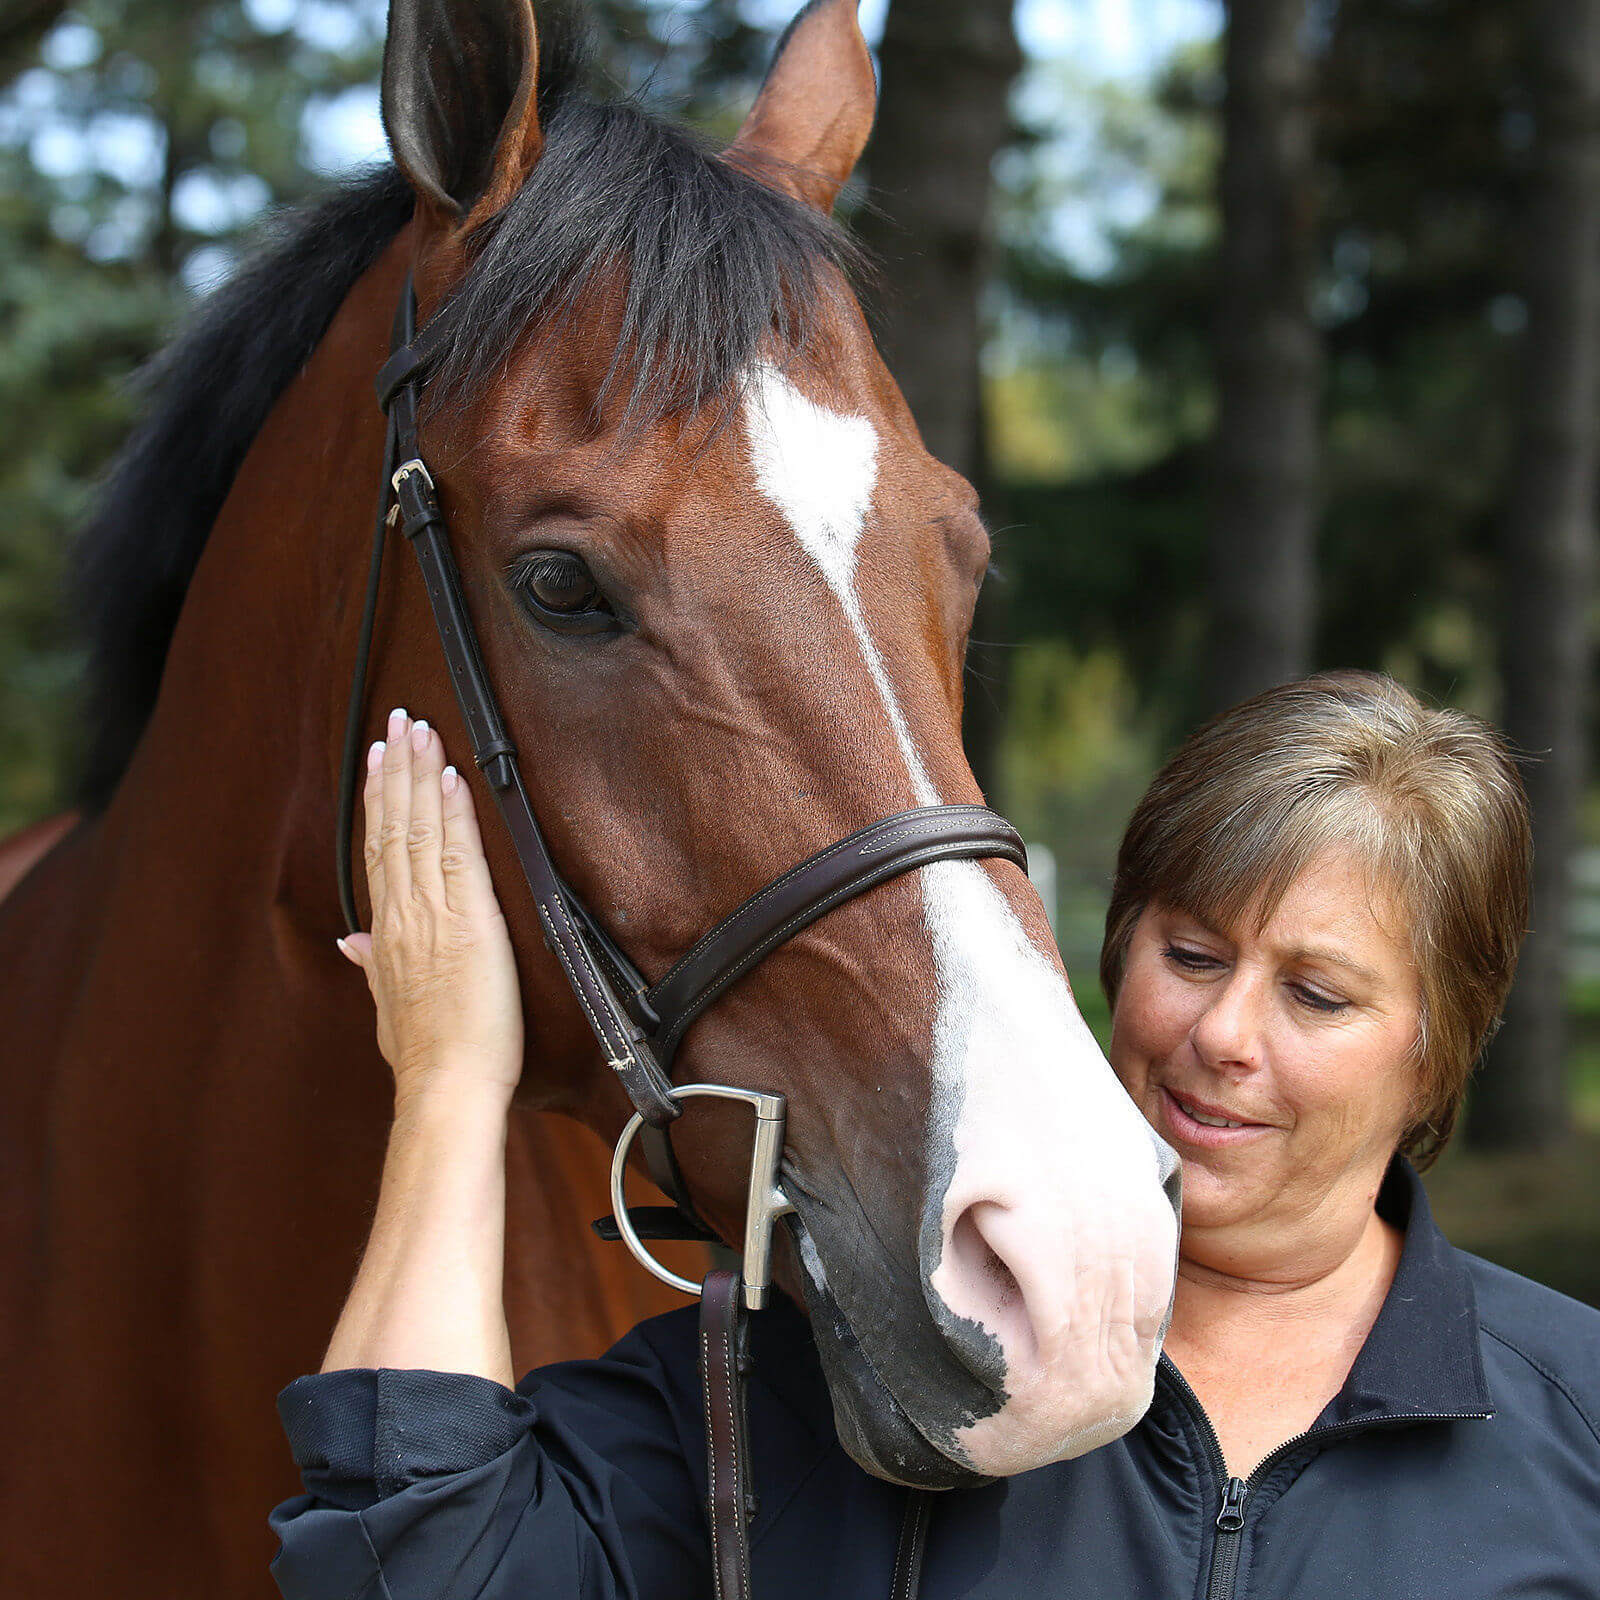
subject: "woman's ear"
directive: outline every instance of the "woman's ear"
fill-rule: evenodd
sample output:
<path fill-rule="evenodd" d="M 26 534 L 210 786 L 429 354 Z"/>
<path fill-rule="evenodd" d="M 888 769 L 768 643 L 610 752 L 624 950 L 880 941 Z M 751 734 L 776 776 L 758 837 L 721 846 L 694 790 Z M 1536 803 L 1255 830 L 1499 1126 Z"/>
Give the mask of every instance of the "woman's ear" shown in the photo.
<path fill-rule="evenodd" d="M 856 165 L 870 135 L 876 109 L 877 89 L 873 65 L 857 16 L 858 0 L 811 0 L 785 32 L 758 97 L 724 159 L 828 214 Z"/>
<path fill-rule="evenodd" d="M 382 117 L 395 160 L 423 204 L 446 227 L 469 228 L 498 213 L 518 192 L 538 158 L 542 143 L 537 110 L 538 46 L 531 0 L 391 0 L 382 76 Z"/>

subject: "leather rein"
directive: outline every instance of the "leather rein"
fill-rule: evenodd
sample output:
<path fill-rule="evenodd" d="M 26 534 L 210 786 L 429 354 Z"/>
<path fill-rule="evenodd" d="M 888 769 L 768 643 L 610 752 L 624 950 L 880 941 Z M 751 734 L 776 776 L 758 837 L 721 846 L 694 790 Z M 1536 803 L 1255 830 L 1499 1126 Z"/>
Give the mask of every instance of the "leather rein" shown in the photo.
<path fill-rule="evenodd" d="M 408 272 L 395 314 L 389 358 L 377 378 L 378 399 L 388 421 L 363 615 L 348 707 L 337 816 L 337 882 L 347 928 L 359 932 L 352 866 L 355 797 L 364 741 L 366 682 L 388 530 L 397 525 L 417 557 L 475 762 L 489 784 L 515 849 L 544 934 L 610 1067 L 635 1110 L 616 1147 L 612 1170 L 613 1216 L 595 1224 L 602 1237 L 619 1238 L 653 1275 L 702 1299 L 701 1360 L 706 1406 L 713 1566 L 718 1600 L 746 1600 L 750 1593 L 748 1521 L 753 1512 L 744 1442 L 744 1381 L 749 1369 L 743 1313 L 763 1306 L 769 1289 L 772 1222 L 792 1208 L 779 1183 L 785 1112 L 783 1095 L 716 1084 L 674 1085 L 669 1075 L 676 1051 L 694 1019 L 776 948 L 840 904 L 890 879 L 935 861 L 995 857 L 1026 868 L 1024 843 L 1011 825 L 983 805 L 928 805 L 892 815 L 835 842 L 780 875 L 717 923 L 653 984 L 644 976 L 557 872 L 529 800 L 516 753 L 485 667 L 432 477 L 421 458 L 417 397 L 452 328 L 454 305 L 448 301 L 419 333 L 414 285 Z M 671 1273 L 648 1253 L 642 1240 L 669 1238 L 721 1242 L 695 1209 L 672 1151 L 668 1129 L 695 1096 L 749 1103 L 757 1115 L 741 1269 L 714 1270 L 700 1286 Z M 926 1496 L 910 1494 L 891 1590 L 896 1600 L 914 1595 L 927 1521 Z M 673 1201 L 672 1208 L 626 1206 L 621 1188 L 628 1155 L 637 1137 L 654 1181 Z"/>

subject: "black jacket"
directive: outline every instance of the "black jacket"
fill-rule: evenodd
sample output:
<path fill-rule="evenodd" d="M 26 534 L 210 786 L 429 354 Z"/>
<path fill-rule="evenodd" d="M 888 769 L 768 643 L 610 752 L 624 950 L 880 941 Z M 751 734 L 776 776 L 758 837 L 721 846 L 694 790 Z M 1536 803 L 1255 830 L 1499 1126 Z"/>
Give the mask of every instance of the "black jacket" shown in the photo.
<path fill-rule="evenodd" d="M 1175 1367 L 1163 1357 L 1151 1411 L 1127 1436 L 1080 1459 L 935 1499 L 922 1587 L 923 1600 L 1216 1597 L 1600 1597 L 1600 1313 L 1451 1247 L 1436 1228 L 1416 1174 L 1397 1161 L 1378 1204 L 1406 1233 L 1393 1287 L 1343 1389 L 1306 1434 L 1277 1450 L 1244 1482 L 1227 1483 L 1211 1426 Z M 481 1377 L 366 1369 L 300 1378 L 283 1390 L 278 1406 L 308 1492 L 274 1509 L 270 1521 L 283 1543 L 272 1569 L 287 1600 L 704 1600 L 709 1594 L 695 1311 L 691 1308 L 643 1323 L 600 1360 L 541 1368 L 511 1391 Z M 906 1493 L 861 1472 L 837 1446 L 822 1377 L 801 1315 L 782 1302 L 752 1318 L 751 1442 L 760 1510 L 753 1532 L 755 1600 L 887 1597 Z"/>

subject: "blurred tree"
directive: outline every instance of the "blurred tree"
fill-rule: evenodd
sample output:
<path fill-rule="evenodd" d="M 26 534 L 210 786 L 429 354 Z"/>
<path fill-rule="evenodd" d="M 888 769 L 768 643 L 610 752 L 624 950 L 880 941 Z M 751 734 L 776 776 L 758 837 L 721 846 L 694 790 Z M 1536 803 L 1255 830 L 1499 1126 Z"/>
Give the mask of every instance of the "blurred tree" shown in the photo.
<path fill-rule="evenodd" d="M 1183 53 L 1150 90 L 1089 84 L 1071 67 L 1034 74 L 1023 100 L 1026 137 L 1002 166 L 999 316 L 988 359 L 988 425 L 1007 518 L 996 543 L 1009 578 L 1013 636 L 1020 645 L 1063 639 L 1079 653 L 1115 651 L 1127 665 L 1141 721 L 1155 722 L 1158 747 L 1186 732 L 1204 626 L 1205 553 L 1204 460 L 1213 417 L 1210 322 L 1215 260 L 1219 77 L 1217 50 L 1206 44 Z M 1087 245 L 1053 226 L 1051 219 L 1087 213 L 1112 219 Z M 1129 195 L 1149 197 L 1128 221 L 1116 221 Z"/>
<path fill-rule="evenodd" d="M 1436 697 L 1493 715 L 1496 701 L 1493 625 L 1497 579 L 1492 532 L 1509 443 L 1511 375 L 1523 315 L 1509 243 L 1515 236 L 1516 167 L 1527 124 L 1516 13 L 1497 0 L 1343 0 L 1319 77 L 1319 136 L 1325 174 L 1323 248 L 1315 302 L 1328 356 L 1317 664 L 1384 666 Z"/>
<path fill-rule="evenodd" d="M 1219 185 L 1221 220 L 1215 347 L 1217 393 L 1208 571 L 1209 631 L 1199 710 L 1219 711 L 1268 686 L 1302 675 L 1310 664 L 1314 623 L 1314 541 L 1317 513 L 1322 357 L 1310 305 L 1320 243 L 1312 109 L 1314 69 L 1309 0 L 1229 0 L 1225 37 L 1223 139 Z"/>
<path fill-rule="evenodd" d="M 1555 1144 L 1569 1131 L 1567 991 L 1571 877 L 1579 805 L 1588 773 L 1588 708 L 1593 656 L 1590 615 L 1594 597 L 1597 369 L 1600 362 L 1600 0 L 1536 0 L 1525 9 L 1534 132 L 1523 227 L 1523 296 L 1527 310 L 1514 450 L 1501 529 L 1503 721 L 1514 743 L 1536 758 L 1524 767 L 1536 838 L 1533 920 L 1505 1023 L 1489 1054 L 1474 1097 L 1468 1131 L 1481 1146 L 1536 1148 Z"/>
<path fill-rule="evenodd" d="M 883 283 L 878 333 L 886 361 L 906 396 L 930 452 L 974 481 L 982 494 L 988 486 L 979 404 L 981 294 L 988 277 L 993 164 L 1009 133 L 1008 94 L 1022 61 L 1012 24 L 1013 0 L 893 0 L 880 48 L 881 99 L 866 164 L 874 203 L 855 218 L 858 230 L 881 264 Z M 998 781 L 997 748 L 1004 711 L 1007 627 L 1004 588 L 992 580 L 984 585 L 968 658 L 966 738 L 969 757 L 983 789 L 992 794 Z"/>
<path fill-rule="evenodd" d="M 150 274 L 119 264 L 96 265 L 52 231 L 21 163 L 0 149 L 0 409 L 8 419 L 8 447 L 0 461 L 0 499 L 8 510 L 0 529 L 0 833 L 60 806 L 76 749 L 75 691 L 79 669 L 76 641 L 59 589 L 66 538 L 81 514 L 93 477 L 119 441 L 128 419 L 128 401 L 107 376 L 129 373 L 153 347 L 170 303 L 164 286 Z"/>
<path fill-rule="evenodd" d="M 116 446 L 137 402 L 126 381 L 161 343 L 189 297 L 226 272 L 236 234 L 274 204 L 296 202 L 321 184 L 314 119 L 348 109 L 375 78 L 383 17 L 382 4 L 306 7 L 269 0 L 80 0 L 53 20 L 36 7 L 16 19 L 45 24 L 0 96 L 0 401 L 8 420 L 8 448 L 0 467 L 0 490 L 8 509 L 0 544 L 0 832 L 63 804 L 75 743 L 76 642 L 59 593 L 63 557 L 101 467 Z"/>
<path fill-rule="evenodd" d="M 766 69 L 774 42 L 773 30 L 752 21 L 738 0 L 595 0 L 584 0 L 576 7 L 590 17 L 604 70 L 613 84 L 722 137 L 732 137 Z M 570 10 L 577 0 L 566 0 Z"/>
<path fill-rule="evenodd" d="M 1155 78 L 1095 79 L 1079 61 L 1034 62 L 1014 104 L 1023 134 L 1007 132 L 1005 85 L 1015 64 L 1008 3 L 895 0 L 884 42 L 884 108 L 868 171 L 888 216 L 864 221 L 886 263 L 884 341 L 934 449 L 978 477 L 995 530 L 1005 631 L 986 614 L 975 631 L 1009 646 L 974 654 L 968 705 L 981 721 L 1018 642 L 1040 649 L 1019 682 L 1022 718 L 1006 763 L 1013 796 L 1043 815 L 1071 757 L 1122 785 L 1191 723 L 1204 661 L 1212 434 L 1216 427 L 1222 52 L 1210 41 L 1189 48 Z M 11 431 L 0 480 L 10 514 L 0 529 L 0 829 L 56 805 L 73 735 L 74 645 L 53 593 L 60 551 L 135 401 L 122 383 L 190 300 L 226 270 L 239 233 L 266 209 L 314 191 L 371 127 L 383 0 L 79 0 L 49 22 L 47 0 L 17 0 L 0 21 L 0 389 Z M 1514 514 L 1500 515 L 1515 422 L 1512 381 L 1534 292 L 1511 248 L 1525 230 L 1517 204 L 1537 126 L 1521 12 L 1497 0 L 1301 0 L 1310 17 L 1318 150 L 1307 302 L 1325 357 L 1317 559 L 1319 615 L 1310 664 L 1386 666 L 1436 696 L 1493 715 L 1499 695 L 1493 628 Z M 726 135 L 745 109 L 787 6 L 751 0 L 581 0 L 595 16 L 609 78 Z M 1107 720 L 1051 676 L 1087 671 L 1137 736 L 1099 763 L 1084 754 Z M 985 269 L 983 206 L 971 198 L 994 167 L 1000 248 Z M 8 26 L 31 18 L 36 44 L 7 57 Z M 991 788 L 990 732 L 974 727 L 972 750 Z M 1120 816 L 1109 788 L 1073 800 Z M 969 384 L 984 349 L 983 426 Z M 1049 740 L 1040 733 L 1059 714 L 1083 729 Z M 966 124 L 968 91 L 990 109 Z"/>
<path fill-rule="evenodd" d="M 1551 783 L 1566 799 L 1540 799 L 1548 759 L 1528 772 L 1540 817 L 1570 803 L 1583 757 L 1593 591 L 1584 565 L 1594 549 L 1582 463 L 1591 439 L 1585 295 L 1594 291 L 1593 263 L 1574 254 L 1587 232 L 1571 141 L 1586 124 L 1572 97 L 1588 37 L 1570 7 L 1545 36 L 1565 64 L 1567 148 L 1551 172 L 1538 141 L 1548 127 L 1523 13 L 1492 0 L 1341 0 L 1315 62 L 1319 211 L 1308 303 L 1326 353 L 1324 410 L 1319 439 L 1323 510 L 1316 554 L 1320 610 L 1311 664 L 1384 667 L 1436 698 L 1509 721 L 1523 746 L 1561 753 Z M 1113 107 L 1094 149 L 1100 165 L 1120 161 L 1160 185 L 1156 207 L 1113 237 L 1107 263 L 1086 269 L 1065 259 L 1037 218 L 1060 208 L 1061 192 L 1007 191 L 1023 208 L 1004 265 L 1019 327 L 1001 341 L 1045 351 L 997 380 L 996 401 L 1034 420 L 1002 450 L 1012 509 L 1030 526 L 1010 536 L 1019 568 L 1018 637 L 1121 649 L 1142 701 L 1177 738 L 1202 632 L 1193 549 L 1202 496 L 1196 417 L 1205 415 L 1209 381 L 1203 305 L 1217 258 L 1200 216 L 1194 173 L 1203 172 L 1210 87 L 1199 57 L 1179 63 L 1155 102 Z M 1562 978 L 1544 976 L 1536 933 L 1482 1101 L 1468 1131 L 1558 1130 L 1565 1114 L 1564 1041 L 1546 1032 L 1511 1059 L 1523 1014 L 1560 1029 Z M 1020 437 L 1041 457 L 1037 403 L 1016 396 L 1023 377 L 1071 407 L 1053 477 L 1012 444 Z M 1569 846 L 1540 820 L 1540 927 L 1562 929 Z M 1545 703 L 1540 731 L 1519 731 L 1517 677 Z M 1536 559 L 1531 516 L 1557 546 Z M 1534 298 L 1547 300 L 1543 332 L 1532 326 Z M 1531 1090 L 1514 1113 L 1498 1096 Z M 1516 615 L 1500 651 L 1496 619 Z"/>
<path fill-rule="evenodd" d="M 34 48 L 43 34 L 54 24 L 66 7 L 67 0 L 11 0 L 6 13 L 0 17 L 0 79 L 8 79 Z"/>
<path fill-rule="evenodd" d="M 1387 667 L 1434 696 L 1492 715 L 1496 699 L 1492 617 L 1498 585 L 1491 532 L 1509 438 L 1508 378 L 1523 314 L 1510 257 L 1516 160 L 1526 134 L 1514 13 L 1496 0 L 1342 0 L 1316 51 L 1317 224 L 1307 299 L 1324 354 L 1316 560 L 1318 616 L 1308 665 Z M 1216 378 L 1212 355 L 1220 262 L 1216 200 L 1222 79 L 1217 52 L 1205 45 L 1178 57 L 1150 95 L 1071 82 L 1038 99 L 1061 123 L 1034 122 L 1034 145 L 1007 176 L 1003 314 L 991 359 L 999 461 L 1017 528 L 1008 534 L 1020 639 L 1063 636 L 1082 647 L 1120 639 L 1144 709 L 1157 712 L 1168 742 L 1182 735 L 1199 709 L 1206 616 L 1205 552 Z M 1151 196 L 1131 221 L 1106 227 L 1101 252 L 1071 254 L 1051 221 L 1076 209 L 1116 217 L 1116 196 L 1143 190 Z"/>

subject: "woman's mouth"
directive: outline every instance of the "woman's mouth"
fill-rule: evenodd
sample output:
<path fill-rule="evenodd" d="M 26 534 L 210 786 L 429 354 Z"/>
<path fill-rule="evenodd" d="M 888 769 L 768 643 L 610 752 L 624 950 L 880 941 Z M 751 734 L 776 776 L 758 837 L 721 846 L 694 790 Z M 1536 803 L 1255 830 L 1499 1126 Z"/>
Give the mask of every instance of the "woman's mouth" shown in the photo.
<path fill-rule="evenodd" d="M 1162 1085 L 1160 1094 L 1163 1134 L 1180 1142 L 1202 1148 L 1223 1148 L 1260 1134 L 1268 1125 L 1229 1115 L 1226 1109 L 1181 1095 Z"/>

